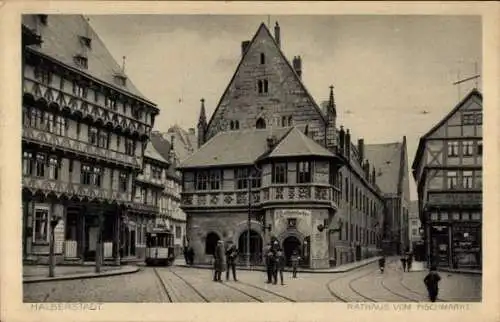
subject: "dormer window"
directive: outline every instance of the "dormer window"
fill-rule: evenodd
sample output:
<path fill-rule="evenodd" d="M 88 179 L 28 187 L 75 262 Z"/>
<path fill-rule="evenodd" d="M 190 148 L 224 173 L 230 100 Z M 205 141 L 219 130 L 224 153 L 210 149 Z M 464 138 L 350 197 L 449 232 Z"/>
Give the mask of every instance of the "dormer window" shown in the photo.
<path fill-rule="evenodd" d="M 116 84 L 120 86 L 126 86 L 127 77 L 123 75 L 115 75 L 114 78 L 115 85 Z"/>
<path fill-rule="evenodd" d="M 91 39 L 88 37 L 84 36 L 80 36 L 80 42 L 86 47 L 90 49 L 91 47 Z"/>
<path fill-rule="evenodd" d="M 75 64 L 81 68 L 87 69 L 88 67 L 88 59 L 82 55 L 76 55 L 75 57 L 74 55 L 74 60 Z"/>
<path fill-rule="evenodd" d="M 48 17 L 48 15 L 43 14 L 39 14 L 41 15 L 38 15 L 38 19 L 43 25 L 47 25 Z"/>

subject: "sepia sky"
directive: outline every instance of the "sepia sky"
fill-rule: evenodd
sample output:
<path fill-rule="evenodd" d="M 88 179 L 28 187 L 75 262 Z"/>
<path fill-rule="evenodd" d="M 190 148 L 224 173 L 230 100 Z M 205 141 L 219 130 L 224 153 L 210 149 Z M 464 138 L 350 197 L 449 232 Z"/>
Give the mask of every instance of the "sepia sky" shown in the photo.
<path fill-rule="evenodd" d="M 303 80 L 305 85 L 318 104 L 328 99 L 329 85 L 334 84 L 337 107 L 338 124 L 350 128 L 354 140 L 363 137 L 366 144 L 401 141 L 403 135 L 407 136 L 410 168 L 418 145 L 418 139 L 454 107 L 475 85 L 474 81 L 457 86 L 451 84 L 459 78 L 475 75 L 475 65 L 481 71 L 481 17 L 469 16 L 275 16 L 169 15 L 101 15 L 89 17 L 91 24 L 118 62 L 126 55 L 126 73 L 144 95 L 157 104 L 161 112 L 155 123 L 156 130 L 165 131 L 175 123 L 185 128 L 196 127 L 201 97 L 205 98 L 207 113 L 211 115 L 236 68 L 241 56 L 241 41 L 252 39 L 261 22 L 271 22 L 271 32 L 276 20 L 280 23 L 282 48 L 289 61 L 296 55 L 302 56 Z M 411 177 L 412 200 L 417 198 L 415 186 Z"/>

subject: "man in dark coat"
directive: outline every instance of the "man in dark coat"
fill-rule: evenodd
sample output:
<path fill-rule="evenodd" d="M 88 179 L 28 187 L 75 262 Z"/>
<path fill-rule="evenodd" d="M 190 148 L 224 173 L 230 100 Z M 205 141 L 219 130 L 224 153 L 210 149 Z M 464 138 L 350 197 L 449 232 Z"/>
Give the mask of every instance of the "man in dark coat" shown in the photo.
<path fill-rule="evenodd" d="M 431 302 L 435 302 L 437 298 L 439 290 L 438 284 L 441 279 L 441 278 L 437 272 L 437 268 L 434 266 L 432 266 L 429 273 L 428 274 L 424 279 L 424 284 L 426 285 L 428 292 L 429 298 Z"/>
<path fill-rule="evenodd" d="M 221 275 L 222 273 L 225 269 L 225 255 L 224 246 L 222 240 L 219 240 L 216 247 L 214 254 L 214 281 L 222 282 Z"/>
<path fill-rule="evenodd" d="M 227 271 L 226 272 L 226 280 L 229 280 L 230 270 L 232 270 L 232 273 L 234 281 L 237 281 L 236 274 L 236 260 L 238 253 L 238 249 L 237 251 L 236 245 L 232 244 L 233 245 L 230 245 L 226 252 Z"/>
<path fill-rule="evenodd" d="M 270 284 L 271 283 L 272 283 L 273 263 L 273 254 L 272 250 L 271 243 L 269 243 L 265 246 L 264 250 L 265 266 L 266 264 L 267 279 L 266 283 Z"/>

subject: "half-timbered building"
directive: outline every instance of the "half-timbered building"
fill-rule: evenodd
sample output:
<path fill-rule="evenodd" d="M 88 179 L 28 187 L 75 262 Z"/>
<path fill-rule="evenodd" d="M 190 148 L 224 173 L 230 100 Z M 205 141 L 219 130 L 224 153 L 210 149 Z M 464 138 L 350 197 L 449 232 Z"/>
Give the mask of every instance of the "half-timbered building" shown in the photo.
<path fill-rule="evenodd" d="M 181 164 L 183 179 L 182 207 L 188 216 L 188 240 L 195 250 L 195 262 L 210 262 L 215 243 L 220 239 L 236 243 L 243 255 L 247 250 L 247 236 L 250 235 L 250 255 L 255 263 L 261 260 L 262 247 L 273 234 L 285 249 L 287 257 L 295 247 L 306 257 L 305 265 L 317 268 L 341 264 L 371 256 L 379 250 L 385 212 L 385 206 L 382 194 L 376 183 L 375 170 L 365 158 L 363 144 L 352 144 L 350 131 L 336 128 L 337 116 L 332 86 L 325 114 L 305 88 L 301 78 L 303 72 L 301 56 L 295 56 L 291 65 L 281 50 L 280 26 L 276 23 L 273 37 L 266 25 L 261 24 L 252 40 L 241 43 L 241 59 L 232 78 L 211 117 L 208 120 L 203 99 L 197 128 L 198 150 Z"/>
<path fill-rule="evenodd" d="M 483 152 L 482 135 L 482 94 L 474 89 L 447 115 L 423 136 L 420 140 L 417 152 L 412 167 L 418 190 L 420 219 L 425 229 L 425 243 L 429 262 L 441 266 L 460 268 L 479 268 L 482 264 L 481 246 L 482 208 L 482 156 Z"/>
<path fill-rule="evenodd" d="M 47 262 L 51 224 L 54 223 L 55 251 L 57 261 L 85 261 L 94 259 L 98 245 L 103 244 L 105 259 L 117 264 L 120 262 L 120 247 L 126 238 L 124 225 L 132 224 L 136 219 L 131 212 L 124 221 L 128 206 L 133 206 L 132 196 L 134 179 L 143 167 L 143 155 L 155 117 L 159 112 L 156 105 L 143 96 L 125 74 L 125 68 L 116 62 L 83 16 L 67 15 L 24 15 L 22 19 L 23 30 L 30 30 L 40 38 L 41 42 L 23 47 L 22 130 L 23 246 L 24 259 L 31 262 Z"/>

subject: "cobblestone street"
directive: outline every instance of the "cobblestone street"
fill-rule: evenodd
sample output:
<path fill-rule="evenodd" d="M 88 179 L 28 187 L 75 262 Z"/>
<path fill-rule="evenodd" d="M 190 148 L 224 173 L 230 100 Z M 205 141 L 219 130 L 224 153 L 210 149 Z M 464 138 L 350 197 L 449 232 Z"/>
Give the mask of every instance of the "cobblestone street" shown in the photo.
<path fill-rule="evenodd" d="M 233 281 L 218 283 L 212 281 L 212 271 L 207 269 L 176 267 L 143 268 L 140 272 L 133 274 L 99 278 L 24 284 L 24 302 L 31 302 L 415 302 L 428 301 L 423 281 L 426 271 L 403 273 L 395 262 L 389 262 L 383 275 L 378 269 L 377 264 L 373 264 L 345 273 L 326 274 L 302 273 L 295 279 L 291 279 L 291 273 L 284 272 L 285 285 L 270 285 L 265 283 L 265 273 L 254 271 L 238 271 L 238 282 Z M 481 275 L 454 274 L 441 272 L 440 294 L 437 301 L 456 301 L 477 302 L 481 301 Z"/>

